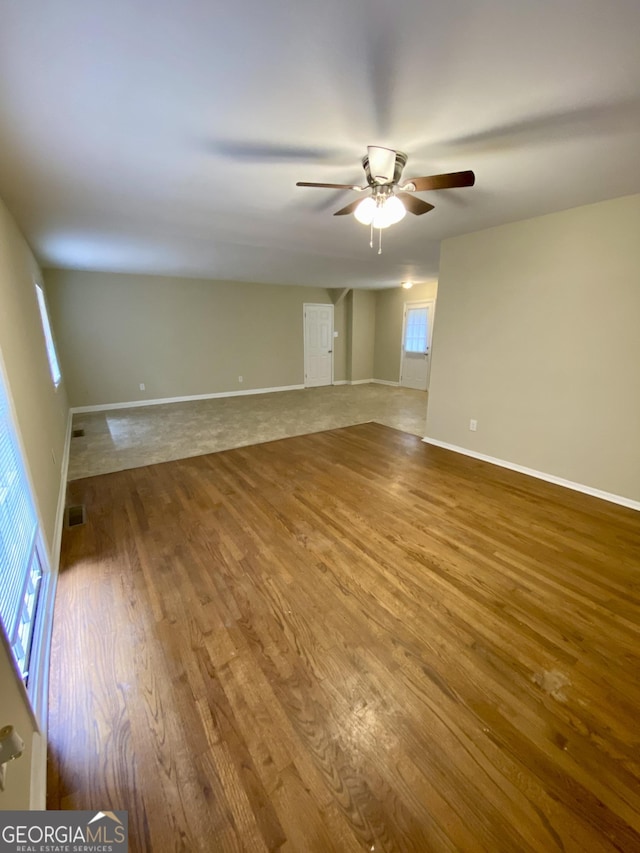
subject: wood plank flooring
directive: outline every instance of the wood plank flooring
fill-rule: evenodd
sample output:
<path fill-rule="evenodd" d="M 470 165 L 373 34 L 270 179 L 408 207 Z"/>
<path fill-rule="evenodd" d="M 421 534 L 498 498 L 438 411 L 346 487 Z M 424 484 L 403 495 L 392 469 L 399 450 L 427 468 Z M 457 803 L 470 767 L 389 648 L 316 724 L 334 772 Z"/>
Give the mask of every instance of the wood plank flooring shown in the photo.
<path fill-rule="evenodd" d="M 51 674 L 49 808 L 128 809 L 132 851 L 283 851 L 301 853 L 341 851 L 519 851 L 640 851 L 640 514 L 422 443 L 415 437 L 373 423 L 75 481 L 68 500 L 86 504 L 88 524 L 65 531 L 55 615 Z"/>

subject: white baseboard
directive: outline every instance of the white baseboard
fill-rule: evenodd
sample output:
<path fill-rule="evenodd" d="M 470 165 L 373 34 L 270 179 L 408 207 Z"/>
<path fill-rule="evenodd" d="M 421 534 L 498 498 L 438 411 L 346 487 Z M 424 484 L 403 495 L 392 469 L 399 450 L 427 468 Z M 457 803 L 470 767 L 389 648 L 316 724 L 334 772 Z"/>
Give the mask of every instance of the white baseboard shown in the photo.
<path fill-rule="evenodd" d="M 199 400 L 254 395 L 296 390 L 305 390 L 305 385 L 290 385 L 276 387 L 249 389 L 236 391 L 218 392 L 206 394 L 139 400 L 124 402 L 71 407 L 70 414 L 79 414 L 129 408 L 133 408 Z M 371 379 L 361 380 L 336 380 L 332 384 L 336 386 L 341 385 L 380 384 L 392 386 L 399 386 L 399 382 L 393 382 L 385 380 Z"/>
<path fill-rule="evenodd" d="M 423 442 L 474 458 L 545 481 L 635 510 L 640 512 L 640 502 L 621 496 L 578 483 L 524 466 L 444 442 L 428 437 L 423 437 Z"/>
<path fill-rule="evenodd" d="M 333 385 L 350 385 L 373 384 L 378 384 L 397 387 L 401 384 L 396 381 L 391 381 L 371 378 L 373 379 L 351 380 L 345 380 L 335 381 Z"/>
<path fill-rule="evenodd" d="M 236 391 L 218 392 L 206 394 L 141 400 L 127 402 L 100 404 L 87 406 L 71 407 L 71 413 L 76 414 L 157 405 L 200 400 L 253 395 L 305 389 L 305 385 L 291 385 L 286 386 L 240 390 Z"/>

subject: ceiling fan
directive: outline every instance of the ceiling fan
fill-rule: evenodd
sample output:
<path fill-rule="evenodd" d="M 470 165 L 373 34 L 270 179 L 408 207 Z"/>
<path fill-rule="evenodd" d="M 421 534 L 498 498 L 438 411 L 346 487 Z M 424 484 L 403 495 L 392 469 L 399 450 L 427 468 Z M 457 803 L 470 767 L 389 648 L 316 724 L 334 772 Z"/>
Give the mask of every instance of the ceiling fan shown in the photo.
<path fill-rule="evenodd" d="M 367 182 L 364 186 L 346 184 L 307 182 L 297 182 L 296 186 L 351 190 L 358 192 L 371 191 L 366 197 L 352 202 L 334 213 L 335 217 L 353 213 L 358 221 L 371 226 L 371 246 L 373 246 L 373 228 L 379 228 L 379 255 L 381 251 L 381 230 L 401 220 L 408 211 L 416 215 L 421 215 L 433 209 L 433 205 L 413 195 L 417 192 L 474 186 L 475 178 L 473 171 L 465 171 L 412 178 L 400 184 L 407 157 L 406 153 L 378 146 L 369 146 L 362 162 Z"/>

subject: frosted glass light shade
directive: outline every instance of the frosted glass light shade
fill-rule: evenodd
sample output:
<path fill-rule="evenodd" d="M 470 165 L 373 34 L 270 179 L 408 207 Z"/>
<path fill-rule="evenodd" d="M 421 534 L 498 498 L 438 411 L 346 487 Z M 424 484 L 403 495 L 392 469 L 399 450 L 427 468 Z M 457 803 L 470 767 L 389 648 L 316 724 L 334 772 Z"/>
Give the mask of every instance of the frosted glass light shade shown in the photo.
<path fill-rule="evenodd" d="M 363 224 L 370 225 L 376 212 L 377 207 L 373 197 L 369 196 L 359 203 L 354 212 L 354 215 L 357 220 Z"/>
<path fill-rule="evenodd" d="M 373 224 L 374 228 L 385 228 L 400 221 L 406 214 L 406 209 L 400 200 L 396 196 L 391 196 L 386 201 L 383 206 L 377 209 L 373 218 Z"/>
<path fill-rule="evenodd" d="M 373 225 L 374 228 L 381 229 L 385 228 L 400 221 L 407 214 L 404 206 L 400 200 L 393 195 L 386 199 L 383 205 L 378 206 L 373 197 L 367 197 L 357 206 L 354 212 L 355 218 L 364 225 Z"/>

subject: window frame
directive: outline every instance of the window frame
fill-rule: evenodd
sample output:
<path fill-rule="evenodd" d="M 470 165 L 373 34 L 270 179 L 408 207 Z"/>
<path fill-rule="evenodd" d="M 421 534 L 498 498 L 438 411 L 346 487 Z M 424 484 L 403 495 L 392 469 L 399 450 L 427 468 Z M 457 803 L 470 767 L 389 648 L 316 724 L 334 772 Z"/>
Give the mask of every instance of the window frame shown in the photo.
<path fill-rule="evenodd" d="M 19 605 L 21 610 L 30 580 L 27 576 L 31 571 L 35 560 L 40 566 L 40 576 L 37 581 L 36 595 L 27 636 L 28 658 L 26 668 L 19 665 L 11 641 L 0 622 L 0 638 L 8 650 L 17 676 L 22 682 L 37 724 L 42 731 L 46 731 L 47 719 L 49 668 L 53 597 L 55 593 L 56 576 L 52 571 L 53 565 L 50 552 L 43 534 L 44 526 L 18 421 L 4 360 L 0 350 L 0 390 L 6 401 L 6 422 L 10 431 L 10 439 L 21 469 L 22 482 L 33 508 L 36 524 L 27 564 L 23 575 L 22 598 Z"/>
<path fill-rule="evenodd" d="M 428 307 L 422 307 L 422 303 L 417 303 L 414 306 L 406 302 L 403 335 L 403 345 L 404 351 L 413 354 L 425 354 L 428 350 L 430 333 L 429 326 L 429 311 Z M 416 324 L 411 324 L 411 312 L 424 312 L 424 323 Z M 414 333 L 414 326 L 419 327 L 418 333 Z"/>
<path fill-rule="evenodd" d="M 34 285 L 36 290 L 36 297 L 38 304 L 47 356 L 51 377 L 56 390 L 62 382 L 62 377 L 61 368 L 53 333 L 46 296 L 43 286 L 38 281 L 34 281 Z"/>

